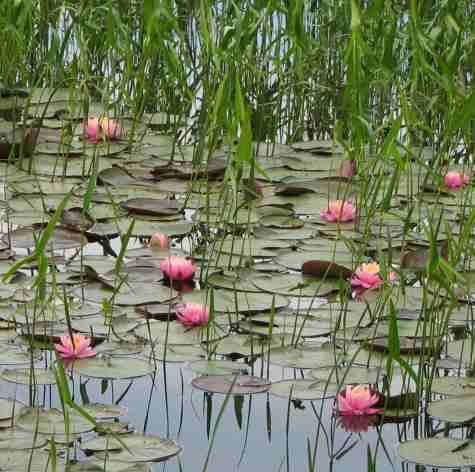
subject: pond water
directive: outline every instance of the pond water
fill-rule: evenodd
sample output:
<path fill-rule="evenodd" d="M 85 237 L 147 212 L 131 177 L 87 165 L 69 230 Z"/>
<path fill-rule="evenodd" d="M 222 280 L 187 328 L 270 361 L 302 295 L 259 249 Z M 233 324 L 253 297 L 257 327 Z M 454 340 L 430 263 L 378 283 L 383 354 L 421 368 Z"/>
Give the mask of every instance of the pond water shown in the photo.
<path fill-rule="evenodd" d="M 12 138 L 10 160 L 2 165 L 4 193 L 0 268 L 3 275 L 0 360 L 3 397 L 23 401 L 24 408 L 5 399 L 0 435 L 10 438 L 0 470 L 27 470 L 25 441 L 49 440 L 48 454 L 41 444 L 31 470 L 54 470 L 54 459 L 79 461 L 71 470 L 145 471 L 149 469 L 179 471 L 250 471 L 412 470 L 405 462 L 455 467 L 472 465 L 474 444 L 455 440 L 470 437 L 473 418 L 471 377 L 464 377 L 472 363 L 471 261 L 465 259 L 455 275 L 444 265 L 450 258 L 448 232 L 430 234 L 442 214 L 453 232 L 463 233 L 457 212 L 472 202 L 472 187 L 463 183 L 457 191 L 424 185 L 423 164 L 414 162 L 378 214 L 360 195 L 365 182 L 339 146 L 326 140 L 275 146 L 273 157 L 257 152 L 255 163 L 235 163 L 236 149 L 222 147 L 201 167 L 193 163 L 193 147 L 180 147 L 180 160 L 169 160 L 175 145 L 170 137 L 158 131 L 150 118 L 134 124 L 131 119 L 103 122 L 93 140 L 83 128 L 84 117 L 69 107 L 64 91 L 46 107 L 42 97 L 46 91 L 34 90 L 31 117 L 46 114 L 30 154 L 12 158 L 24 136 Z M 91 338 L 94 354 L 70 345 L 74 364 L 62 360 L 71 332 L 82 334 L 74 343 Z M 182 306 L 197 304 L 206 320 L 184 319 Z M 169 247 L 148 246 L 148 241 L 157 231 L 171 240 Z M 118 417 L 128 425 L 117 434 L 118 423 L 104 424 L 104 417 Z M 375 196 L 385 198 L 388 181 L 384 181 Z M 448 289 L 437 270 L 454 279 Z M 345 415 L 345 402 L 351 403 L 352 414 Z M 437 442 L 411 441 L 434 436 Z M 415 187 L 420 195 L 416 203 L 411 200 Z M 107 440 L 90 431 L 107 432 Z M 114 402 L 127 409 L 118 413 Z"/>

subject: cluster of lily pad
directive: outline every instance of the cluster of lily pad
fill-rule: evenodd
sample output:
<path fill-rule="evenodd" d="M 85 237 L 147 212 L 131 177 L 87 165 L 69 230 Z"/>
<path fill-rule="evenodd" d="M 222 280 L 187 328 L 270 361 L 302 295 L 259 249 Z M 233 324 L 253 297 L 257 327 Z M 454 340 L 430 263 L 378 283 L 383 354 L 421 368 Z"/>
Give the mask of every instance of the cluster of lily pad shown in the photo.
<path fill-rule="evenodd" d="M 27 376 L 32 355 L 36 363 L 52 349 L 67 362 L 67 375 L 101 379 L 124 379 L 152 375 L 162 363 L 188 363 L 195 375 L 191 385 L 209 393 L 236 395 L 265 393 L 299 401 L 324 400 L 349 432 L 360 432 L 392 421 L 403 422 L 420 415 L 422 403 L 413 386 L 401 396 L 379 392 L 387 375 L 388 354 L 412 369 L 432 363 L 446 366 L 463 356 L 463 367 L 470 366 L 468 339 L 453 341 L 447 336 L 453 327 L 472 328 L 470 309 L 470 274 L 462 272 L 454 289 L 460 304 L 446 303 L 449 294 L 426 290 L 425 272 L 434 248 L 418 218 L 429 219 L 435 201 L 454 231 L 460 231 L 459 205 L 471 203 L 470 180 L 462 171 L 450 171 L 431 187 L 421 183 L 420 174 L 404 176 L 389 200 L 389 210 L 373 214 L 359 202 L 360 183 L 355 166 L 333 142 L 319 141 L 274 146 L 271 153 L 265 143 L 256 143 L 256 159 L 263 174 L 245 175 L 236 194 L 231 189 L 225 173 L 234 150 L 222 148 L 200 167 L 193 163 L 193 146 L 176 147 L 171 138 L 157 131 L 162 125 L 151 115 L 135 123 L 131 117 L 110 118 L 97 106 L 95 118 L 83 116 L 64 94 L 33 90 L 27 117 L 43 119 L 33 131 L 12 135 L 10 153 L 19 155 L 3 166 L 8 194 L 3 219 L 8 225 L 0 244 L 1 272 L 9 275 L 9 283 L 2 286 L 4 335 L 0 363 L 12 367 L 1 377 L 9 382 Z M 35 303 L 38 264 L 35 260 L 15 271 L 15 264 L 36 247 L 56 211 L 65 200 L 66 204 L 44 249 L 49 269 L 43 305 Z M 263 362 L 304 372 L 304 378 L 260 377 L 243 373 L 257 357 Z M 151 461 L 171 457 L 181 449 L 166 439 L 132 434 L 129 440 L 163 444 L 167 453 L 143 457 Z M 32 421 L 56 424 L 58 413 L 36 407 L 22 412 Z M 447 235 L 440 234 L 440 259 L 447 257 Z M 30 135 L 36 136 L 30 153 L 19 152 L 26 145 Z M 128 453 L 109 433 L 122 458 Z M 394 354 L 394 318 L 397 326 L 398 352 Z M 417 200 L 404 191 L 408 186 L 417 189 Z M 72 430 L 79 435 L 87 429 L 85 425 Z M 93 189 L 89 183 L 96 172 L 97 184 Z M 91 254 L 98 246 L 105 255 Z M 429 312 L 431 335 L 426 332 Z M 450 423 L 450 417 L 432 415 Z M 385 198 L 384 187 L 376 200 Z M 427 378 L 421 388 L 431 388 Z"/>

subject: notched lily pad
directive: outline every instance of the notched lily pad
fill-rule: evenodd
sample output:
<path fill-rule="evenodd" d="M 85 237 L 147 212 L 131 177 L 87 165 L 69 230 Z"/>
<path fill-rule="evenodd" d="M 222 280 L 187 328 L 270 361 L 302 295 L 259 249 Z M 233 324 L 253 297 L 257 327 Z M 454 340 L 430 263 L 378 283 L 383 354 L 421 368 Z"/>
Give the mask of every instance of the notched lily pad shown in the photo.
<path fill-rule="evenodd" d="M 259 377 L 244 375 L 206 375 L 193 379 L 192 384 L 195 388 L 212 393 L 216 393 L 236 395 L 247 395 L 267 392 L 271 385 L 269 381 Z"/>
<path fill-rule="evenodd" d="M 17 426 L 22 429 L 33 432 L 36 431 L 39 433 L 50 435 L 58 435 L 62 436 L 66 435 L 66 427 L 63 412 L 57 409 L 50 409 L 23 407 L 20 412 L 17 422 Z M 81 416 L 70 410 L 69 419 L 69 434 L 78 434 L 92 430 L 94 425 Z"/>
<path fill-rule="evenodd" d="M 324 381 L 312 379 L 290 379 L 276 382 L 273 382 L 269 392 L 273 395 L 284 398 L 290 398 L 293 400 L 318 400 L 328 398 L 333 398 L 339 390 L 338 384 L 328 383 Z"/>
<path fill-rule="evenodd" d="M 475 395 L 465 395 L 463 396 L 453 396 L 447 399 L 431 402 L 427 409 L 427 413 L 436 419 L 450 423 L 471 423 L 475 421 Z"/>
<path fill-rule="evenodd" d="M 475 466 L 475 442 L 445 438 L 431 438 L 404 442 L 399 447 L 398 451 L 401 458 L 405 461 L 432 467 L 445 467 L 450 468 L 471 467 Z"/>
<path fill-rule="evenodd" d="M 464 377 L 448 376 L 446 377 L 437 377 L 433 379 L 431 386 L 431 392 L 437 394 L 452 396 L 454 395 L 458 396 L 463 395 L 475 396 L 475 377 Z"/>
<path fill-rule="evenodd" d="M 102 379 L 132 379 L 150 375 L 155 371 L 154 365 L 140 359 L 120 357 L 122 358 L 116 358 L 105 356 L 86 359 L 81 359 L 74 362 L 73 369 L 78 374 L 87 377 Z"/>
<path fill-rule="evenodd" d="M 147 198 L 134 198 L 121 203 L 121 207 L 129 212 L 128 213 L 152 216 L 162 216 L 173 215 L 181 212 L 183 205 L 176 200 L 157 199 Z"/>
<path fill-rule="evenodd" d="M 56 383 L 54 372 L 50 369 L 36 368 L 32 369 L 28 367 L 28 368 L 5 369 L 0 373 L 0 377 L 5 381 L 25 385 L 51 385 Z"/>
<path fill-rule="evenodd" d="M 113 455 L 109 457 L 116 461 L 125 462 L 159 462 L 167 460 L 179 453 L 181 449 L 174 441 L 156 436 L 137 433 L 120 435 L 120 441 L 113 436 L 101 436 L 92 440 L 86 441 L 81 444 L 82 449 L 91 452 L 116 451 L 121 451 L 120 455 Z"/>

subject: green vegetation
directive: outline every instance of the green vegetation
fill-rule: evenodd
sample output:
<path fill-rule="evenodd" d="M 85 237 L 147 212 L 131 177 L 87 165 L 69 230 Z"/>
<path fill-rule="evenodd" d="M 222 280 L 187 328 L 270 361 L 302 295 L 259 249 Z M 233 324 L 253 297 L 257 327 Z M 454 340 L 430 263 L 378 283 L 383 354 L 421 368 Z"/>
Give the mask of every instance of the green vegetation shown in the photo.
<path fill-rule="evenodd" d="M 406 462 L 438 467 L 475 466 L 473 438 L 474 302 L 475 168 L 475 3 L 467 0 L 239 0 L 0 0 L 0 177 L 2 186 L 0 256 L 0 379 L 6 393 L 0 402 L 0 440 L 8 441 L 0 458 L 0 470 L 67 470 L 148 471 L 152 462 L 167 461 L 169 469 L 213 471 L 225 466 L 254 471 L 265 449 L 254 436 L 262 429 L 269 442 L 268 470 L 333 470 L 366 453 L 367 470 L 387 470 Z M 131 432 L 138 422 L 119 422 L 130 408 L 136 420 L 138 404 L 144 417 L 142 432 Z M 241 444 L 237 447 L 224 437 L 234 414 Z M 372 390 L 347 388 L 369 384 Z M 204 430 L 194 431 L 196 418 Z M 395 436 L 402 445 L 394 452 Z M 362 407 L 357 395 L 367 395 Z"/>

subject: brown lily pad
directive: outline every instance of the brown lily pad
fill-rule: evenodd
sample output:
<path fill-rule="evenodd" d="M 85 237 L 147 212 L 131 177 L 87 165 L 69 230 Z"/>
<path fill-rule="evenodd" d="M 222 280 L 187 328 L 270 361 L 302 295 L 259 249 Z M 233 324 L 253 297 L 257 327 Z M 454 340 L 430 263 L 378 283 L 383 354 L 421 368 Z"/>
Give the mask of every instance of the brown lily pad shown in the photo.
<path fill-rule="evenodd" d="M 121 203 L 121 207 L 129 212 L 129 213 L 146 215 L 151 216 L 163 216 L 174 215 L 182 211 L 182 204 L 175 200 L 158 199 L 148 198 L 134 198 Z"/>
<path fill-rule="evenodd" d="M 351 278 L 353 272 L 349 269 L 341 265 L 337 264 L 333 262 L 320 260 L 312 260 L 302 263 L 302 274 L 317 277 L 340 278 L 347 279 Z"/>

